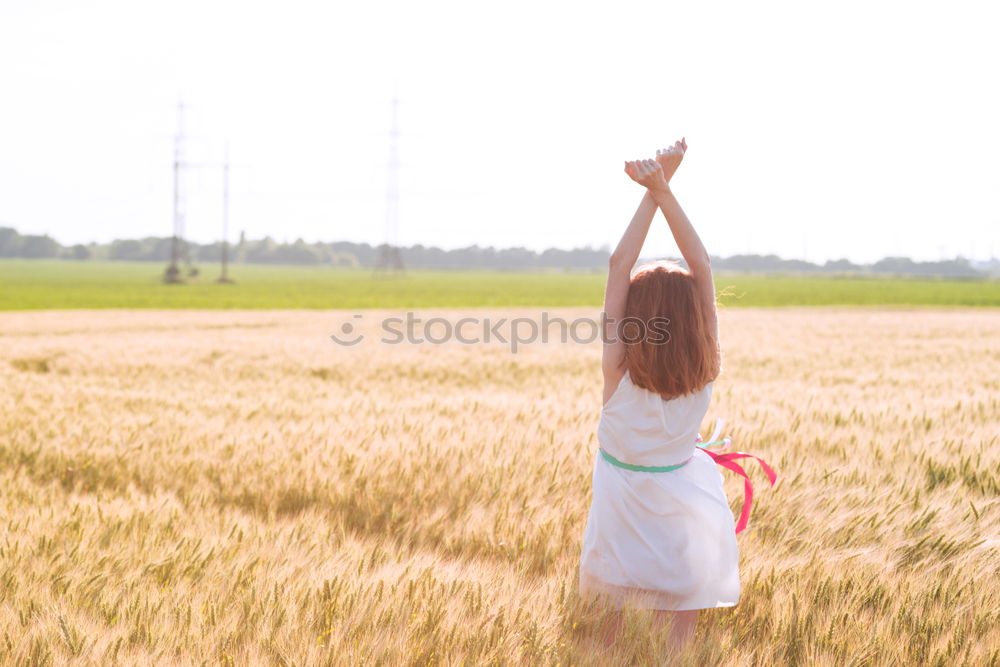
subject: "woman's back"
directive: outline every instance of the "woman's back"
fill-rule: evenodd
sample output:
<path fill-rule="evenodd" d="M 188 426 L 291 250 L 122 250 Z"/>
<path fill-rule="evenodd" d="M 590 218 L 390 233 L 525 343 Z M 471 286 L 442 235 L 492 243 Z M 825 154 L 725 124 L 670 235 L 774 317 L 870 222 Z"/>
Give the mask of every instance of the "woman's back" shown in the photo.
<path fill-rule="evenodd" d="M 615 458 L 634 465 L 651 466 L 677 465 L 691 457 L 696 447 L 699 426 L 708 410 L 714 382 L 709 382 L 700 391 L 666 400 L 658 394 L 635 385 L 627 370 L 617 388 L 602 409 L 598 431 L 598 441 L 601 448 Z"/>
<path fill-rule="evenodd" d="M 601 412 L 598 434 L 600 449 L 627 466 L 681 466 L 666 472 L 650 472 L 624 468 L 595 453 L 591 506 L 582 542 L 579 579 L 581 594 L 605 594 L 619 607 L 630 601 L 644 608 L 685 610 L 737 605 L 739 597 L 738 553 L 733 518 L 723 487 L 722 475 L 711 456 L 696 445 L 699 426 L 709 407 L 713 382 L 691 394 L 665 400 L 660 395 L 635 385 L 627 371 Z"/>

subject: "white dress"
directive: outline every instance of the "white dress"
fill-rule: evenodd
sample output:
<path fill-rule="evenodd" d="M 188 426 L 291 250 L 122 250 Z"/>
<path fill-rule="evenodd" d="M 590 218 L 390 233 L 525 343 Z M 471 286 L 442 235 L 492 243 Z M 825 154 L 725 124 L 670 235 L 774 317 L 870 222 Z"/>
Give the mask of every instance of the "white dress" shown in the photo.
<path fill-rule="evenodd" d="M 719 467 L 696 443 L 699 426 L 710 404 L 713 382 L 695 393 L 667 400 L 653 392 L 633 385 L 627 372 L 602 410 L 598 433 L 599 446 L 618 461 L 638 466 L 668 466 L 689 460 L 683 467 L 663 472 L 634 471 L 618 467 L 596 452 L 592 481 L 592 502 L 583 536 L 579 572 L 579 586 L 582 596 L 603 595 L 617 608 L 629 605 L 649 609 L 684 610 L 734 606 L 739 602 L 740 585 L 734 517 L 727 500 Z"/>

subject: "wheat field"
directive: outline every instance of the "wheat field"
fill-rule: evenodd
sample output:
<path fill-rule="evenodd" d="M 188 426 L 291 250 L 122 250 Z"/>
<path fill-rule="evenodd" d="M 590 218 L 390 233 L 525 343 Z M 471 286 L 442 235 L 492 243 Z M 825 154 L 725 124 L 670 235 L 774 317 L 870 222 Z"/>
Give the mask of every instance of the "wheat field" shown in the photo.
<path fill-rule="evenodd" d="M 600 397 L 599 343 L 527 343 L 514 354 L 505 344 L 383 344 L 374 340 L 385 312 L 307 311 L 111 311 L 0 313 L 2 403 L 0 453 L 0 664 L 271 665 L 577 665 L 664 664 L 667 648 L 641 611 L 627 613 L 624 636 L 612 648 L 592 641 L 604 611 L 576 595 L 576 565 L 588 507 Z M 773 488 L 754 463 L 755 500 L 748 530 L 739 535 L 742 591 L 739 606 L 701 612 L 696 639 L 676 665 L 1000 665 L 1000 314 L 996 310 L 823 308 L 745 309 L 720 313 L 724 365 L 702 433 L 722 416 L 735 446 L 766 459 L 779 473 Z M 425 311 L 441 317 L 539 317 L 539 310 Z M 354 347 L 337 346 L 328 338 L 350 319 L 369 337 Z M 734 514 L 742 502 L 742 479 L 723 472 Z M 597 317 L 597 309 L 552 309 L 564 318 Z"/>

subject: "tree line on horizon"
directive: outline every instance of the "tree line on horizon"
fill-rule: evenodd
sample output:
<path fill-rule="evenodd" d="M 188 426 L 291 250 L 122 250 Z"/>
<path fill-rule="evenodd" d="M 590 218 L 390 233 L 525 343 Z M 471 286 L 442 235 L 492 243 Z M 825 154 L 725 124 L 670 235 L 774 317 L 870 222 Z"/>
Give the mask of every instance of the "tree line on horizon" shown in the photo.
<path fill-rule="evenodd" d="M 472 246 L 450 250 L 420 244 L 399 248 L 404 266 L 416 269 L 478 269 L 523 270 L 534 269 L 605 270 L 610 253 L 609 247 L 593 248 L 588 246 L 569 250 L 553 248 L 538 252 L 523 247 L 501 248 Z M 820 264 L 798 259 L 784 259 L 775 255 L 742 254 L 728 257 L 712 257 L 713 268 L 723 271 L 805 273 L 858 273 L 966 278 L 1000 277 L 1000 260 L 974 264 L 964 257 L 937 261 L 921 262 L 905 257 L 886 257 L 871 264 L 857 264 L 845 259 L 833 260 Z M 17 258 L 169 262 L 172 242 L 172 237 L 146 237 L 138 239 L 120 239 L 107 243 L 77 244 L 65 247 L 48 235 L 21 235 L 13 228 L 0 226 L 0 258 Z M 240 240 L 229 248 L 230 263 L 305 265 L 323 265 L 346 268 L 374 268 L 382 246 L 343 241 L 307 243 L 300 238 L 291 243 L 279 243 L 269 236 L 250 241 L 241 233 Z M 219 263 L 222 256 L 222 242 L 200 244 L 181 240 L 182 260 L 187 263 Z"/>

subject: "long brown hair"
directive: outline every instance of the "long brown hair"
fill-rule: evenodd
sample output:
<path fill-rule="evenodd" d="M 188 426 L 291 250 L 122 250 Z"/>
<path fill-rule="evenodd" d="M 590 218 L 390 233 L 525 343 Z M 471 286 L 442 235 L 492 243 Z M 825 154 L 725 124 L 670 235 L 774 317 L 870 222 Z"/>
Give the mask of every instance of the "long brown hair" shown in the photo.
<path fill-rule="evenodd" d="M 659 262 L 639 268 L 630 281 L 624 322 L 637 322 L 648 328 L 655 318 L 666 319 L 666 338 L 645 335 L 641 336 L 619 334 L 625 344 L 624 363 L 633 384 L 659 394 L 664 398 L 671 398 L 695 392 L 717 377 L 721 364 L 718 342 L 713 331 L 709 330 L 704 307 L 696 292 L 694 281 L 690 273 L 675 263 Z"/>

